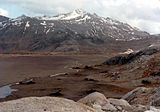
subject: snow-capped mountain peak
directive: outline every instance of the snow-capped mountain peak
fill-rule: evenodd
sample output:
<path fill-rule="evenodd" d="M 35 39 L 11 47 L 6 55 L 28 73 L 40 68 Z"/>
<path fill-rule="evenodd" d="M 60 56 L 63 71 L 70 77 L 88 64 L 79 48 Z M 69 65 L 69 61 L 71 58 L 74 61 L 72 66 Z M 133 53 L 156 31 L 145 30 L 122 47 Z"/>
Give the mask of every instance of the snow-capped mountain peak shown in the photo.
<path fill-rule="evenodd" d="M 15 18 L 8 19 L 0 18 L 0 38 L 1 36 L 0 42 L 5 40 L 8 46 L 11 46 L 11 50 L 15 45 L 15 49 L 17 49 L 18 48 L 16 46 L 22 46 L 24 47 L 18 49 L 23 49 L 38 50 L 45 49 L 51 47 L 52 50 L 56 50 L 59 51 L 63 50 L 67 47 L 65 46 L 70 46 L 72 50 L 73 49 L 77 50 L 81 44 L 89 46 L 103 44 L 108 44 L 108 42 L 112 41 L 117 43 L 117 41 L 132 41 L 132 40 L 136 41 L 146 39 L 150 37 L 151 37 L 149 33 L 139 30 L 138 29 L 133 27 L 126 23 L 121 22 L 108 17 L 107 18 L 99 16 L 99 15 L 86 12 L 80 9 L 67 13 L 63 14 L 60 14 L 56 16 L 47 16 L 35 17 L 25 16 L 25 15 Z M 9 41 L 13 41 L 13 46 L 12 46 L 7 42 Z M 13 40 L 20 40 L 15 44 Z M 23 38 L 24 42 L 21 41 Z M 27 43 L 26 45 L 26 41 L 28 41 Z"/>
<path fill-rule="evenodd" d="M 80 9 L 78 9 L 71 12 L 63 14 L 60 14 L 56 16 L 49 16 L 33 17 L 29 17 L 24 15 L 19 17 L 15 19 L 11 19 L 9 22 L 1 23 L 0 28 L 1 30 L 4 29 L 9 26 L 22 27 L 24 33 L 24 35 L 27 30 L 36 29 L 35 30 L 31 30 L 36 34 L 43 31 L 45 35 L 46 34 L 55 33 L 57 29 L 58 30 L 62 30 L 66 32 L 68 32 L 68 30 L 73 32 L 76 34 L 80 34 L 91 38 L 91 37 L 95 38 L 96 37 L 100 39 L 104 39 L 104 40 L 108 38 L 116 40 L 123 41 L 137 40 L 145 38 L 149 36 L 150 35 L 146 32 L 141 31 L 136 28 L 130 26 L 129 24 L 118 21 L 108 17 L 106 18 L 99 16 L 98 15 L 94 13 L 94 14 L 89 13 Z"/>
<path fill-rule="evenodd" d="M 86 12 L 80 9 L 76 10 L 73 11 L 73 12 L 66 14 L 64 18 L 60 19 L 63 20 L 68 20 L 75 19 L 79 17 L 83 17 L 86 13 Z"/>
<path fill-rule="evenodd" d="M 29 16 L 27 16 L 23 14 L 23 15 L 20 16 L 15 19 L 22 19 L 20 20 L 27 18 Z"/>
<path fill-rule="evenodd" d="M 85 14 L 87 14 L 87 12 L 82 10 L 83 9 L 78 9 L 76 10 L 75 10 L 69 13 L 65 14 L 60 14 L 56 16 L 49 16 L 37 17 L 38 19 L 43 20 L 70 20 L 75 19 L 80 17 L 84 17 Z"/>
<path fill-rule="evenodd" d="M 10 21 L 21 21 L 29 17 L 27 16 L 23 14 L 23 15 L 20 16 L 16 18 L 15 18 L 12 19 L 11 17 Z"/>

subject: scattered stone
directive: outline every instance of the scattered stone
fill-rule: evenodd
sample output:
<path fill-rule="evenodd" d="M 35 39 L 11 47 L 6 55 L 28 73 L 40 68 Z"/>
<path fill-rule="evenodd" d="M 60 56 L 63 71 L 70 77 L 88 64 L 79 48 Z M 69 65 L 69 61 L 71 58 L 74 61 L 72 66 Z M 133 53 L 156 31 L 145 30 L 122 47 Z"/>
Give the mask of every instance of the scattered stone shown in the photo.
<path fill-rule="evenodd" d="M 120 99 L 121 100 L 117 99 L 106 99 L 106 97 L 102 94 L 98 92 L 94 92 L 83 98 L 78 101 L 80 103 L 82 103 L 95 109 L 96 110 L 98 111 L 96 112 L 119 112 L 117 111 L 124 112 L 126 110 L 132 110 L 132 108 L 130 104 L 127 101 Z"/>
<path fill-rule="evenodd" d="M 37 83 L 32 80 L 34 79 L 26 79 L 20 82 L 19 83 L 19 84 L 24 85 L 36 84 L 34 83 Z"/>
<path fill-rule="evenodd" d="M 148 108 L 148 107 L 143 105 L 137 104 L 133 105 L 132 106 L 133 110 L 135 111 L 133 112 L 143 112 L 149 109 Z"/>
<path fill-rule="evenodd" d="M 142 80 L 141 83 L 146 85 L 151 84 L 151 81 L 147 80 Z"/>
<path fill-rule="evenodd" d="M 50 75 L 50 77 L 54 77 L 64 75 L 68 75 L 68 73 L 56 73 L 58 74 Z"/>
<path fill-rule="evenodd" d="M 150 110 L 144 111 L 147 112 L 160 112 L 160 109 L 156 109 L 156 108 L 152 106 L 151 105 Z"/>
<path fill-rule="evenodd" d="M 84 68 L 85 69 L 93 69 L 93 67 L 91 66 L 86 65 Z"/>
<path fill-rule="evenodd" d="M 110 98 L 108 99 L 111 104 L 114 105 L 124 107 L 131 108 L 131 106 L 126 100 L 120 99 L 116 99 Z"/>
<path fill-rule="evenodd" d="M 150 103 L 152 104 L 150 105 L 155 106 L 160 106 L 160 97 L 158 97 Z"/>
<path fill-rule="evenodd" d="M 86 81 L 97 81 L 95 79 L 87 78 L 83 79 Z"/>
<path fill-rule="evenodd" d="M 106 104 L 102 107 L 103 112 L 104 111 L 117 111 L 117 108 L 112 105 L 113 104 L 108 103 Z"/>
<path fill-rule="evenodd" d="M 152 96 L 150 96 L 150 105 L 153 106 L 160 106 L 160 88 L 157 88 L 152 90 L 153 92 L 152 91 Z"/>
<path fill-rule="evenodd" d="M 49 96 L 55 96 L 55 97 L 59 96 L 63 96 L 63 94 L 61 92 L 62 90 L 58 88 L 59 89 L 55 89 L 53 93 L 49 94 Z"/>
<path fill-rule="evenodd" d="M 93 107 L 94 104 L 103 105 L 107 103 L 109 103 L 109 102 L 104 95 L 98 92 L 93 92 L 95 93 L 92 93 L 85 97 L 79 100 L 78 102 L 85 104 L 91 107 Z"/>
<path fill-rule="evenodd" d="M 133 105 L 135 104 L 148 105 L 158 107 L 160 107 L 160 88 L 151 88 L 139 87 L 135 89 L 123 96 L 122 99 L 126 100 L 127 101 L 131 104 Z"/>
<path fill-rule="evenodd" d="M 104 71 L 99 72 L 101 73 L 108 73 L 110 71 L 106 70 Z"/>
<path fill-rule="evenodd" d="M 139 87 L 131 91 L 122 97 L 122 99 L 123 99 L 129 102 L 129 103 L 133 102 L 134 99 L 143 94 L 146 93 L 150 92 L 150 90 L 152 89 L 143 87 Z"/>
<path fill-rule="evenodd" d="M 79 67 L 72 67 L 72 69 L 82 69 Z"/>

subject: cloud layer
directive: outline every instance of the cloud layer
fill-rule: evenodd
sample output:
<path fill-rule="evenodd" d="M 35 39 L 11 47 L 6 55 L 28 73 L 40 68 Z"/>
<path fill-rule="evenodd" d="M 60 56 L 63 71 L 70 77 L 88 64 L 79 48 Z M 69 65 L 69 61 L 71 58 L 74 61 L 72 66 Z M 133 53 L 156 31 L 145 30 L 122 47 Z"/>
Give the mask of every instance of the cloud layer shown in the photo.
<path fill-rule="evenodd" d="M 21 11 L 29 15 L 54 15 L 60 13 L 65 13 L 73 10 L 79 8 L 83 9 L 89 12 L 94 13 L 94 12 L 101 16 L 105 17 L 109 17 L 120 20 L 121 21 L 126 22 L 143 30 L 147 31 L 151 33 L 160 33 L 160 1 L 158 0 L 6 0 L 4 1 L 0 0 L 2 5 L 6 6 L 10 4 L 15 5 L 13 6 L 22 7 L 20 8 L 24 10 L 23 11 Z M 0 9 L 0 13 L 3 12 Z"/>
<path fill-rule="evenodd" d="M 8 16 L 8 11 L 4 10 L 5 9 L 0 8 L 0 15 L 4 16 Z"/>

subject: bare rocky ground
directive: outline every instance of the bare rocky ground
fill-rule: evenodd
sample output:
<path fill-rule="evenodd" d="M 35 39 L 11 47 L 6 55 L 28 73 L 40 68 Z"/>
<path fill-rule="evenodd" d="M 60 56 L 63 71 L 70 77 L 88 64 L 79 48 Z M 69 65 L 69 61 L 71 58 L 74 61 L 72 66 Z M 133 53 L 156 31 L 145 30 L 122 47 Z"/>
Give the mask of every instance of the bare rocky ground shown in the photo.
<path fill-rule="evenodd" d="M 160 75 L 160 58 L 159 48 L 153 48 L 149 48 L 129 54 L 123 54 L 116 56 L 112 58 L 105 59 L 102 63 L 91 65 L 74 66 L 72 69 L 77 70 L 72 72 L 66 72 L 58 74 L 53 74 L 49 76 L 45 77 L 32 77 L 21 81 L 16 83 L 17 84 L 12 84 L 11 88 L 16 89 L 11 95 L 1 100 L 2 101 L 12 100 L 27 97 L 36 96 L 40 97 L 44 96 L 57 97 L 61 97 L 69 99 L 83 103 L 95 109 L 99 109 L 103 111 L 109 111 L 101 107 L 105 106 L 95 105 L 91 105 L 80 99 L 83 98 L 89 94 L 96 92 L 102 93 L 107 98 L 107 102 L 111 102 L 108 105 L 115 109 L 117 109 L 112 112 L 122 111 L 133 112 L 138 108 L 137 112 L 143 112 L 149 110 L 149 112 L 159 112 L 158 108 L 159 108 L 159 88 L 160 79 L 159 81 Z M 128 107 L 129 104 L 131 108 L 124 108 L 121 106 L 117 106 L 117 105 L 125 103 Z"/>
<path fill-rule="evenodd" d="M 24 53 L 26 54 L 0 54 L 0 86 L 6 85 L 12 83 L 18 82 L 27 78 L 33 77 L 45 77 L 51 75 L 57 74 L 58 73 L 62 73 L 67 72 L 74 71 L 76 70 L 70 69 L 74 66 L 78 66 L 82 65 L 93 64 L 101 62 L 102 62 L 110 55 L 98 55 L 92 54 L 94 55 L 84 54 L 83 55 L 77 54 L 64 54 L 60 53 L 56 54 L 47 53 L 41 54 L 30 54 Z"/>

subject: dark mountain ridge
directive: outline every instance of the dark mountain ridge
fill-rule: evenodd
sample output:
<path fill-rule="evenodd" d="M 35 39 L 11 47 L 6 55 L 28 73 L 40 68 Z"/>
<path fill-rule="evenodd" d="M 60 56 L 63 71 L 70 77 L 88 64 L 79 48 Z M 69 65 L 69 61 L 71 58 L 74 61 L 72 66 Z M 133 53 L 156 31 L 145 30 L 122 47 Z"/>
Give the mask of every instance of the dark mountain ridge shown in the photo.
<path fill-rule="evenodd" d="M 106 52 L 116 50 L 118 51 L 122 49 L 122 51 L 132 47 L 134 48 L 145 47 L 157 41 L 157 37 L 153 36 L 146 32 L 142 31 L 127 24 L 108 18 L 101 17 L 95 14 L 91 14 L 81 10 L 75 10 L 75 11 L 65 14 L 54 16 L 32 17 L 27 16 L 23 15 L 14 19 L 1 19 L 0 25 L 0 51 L 3 52 L 29 51 L 52 52 L 58 51 L 59 52 L 73 51 L 76 52 Z M 123 48 L 119 48 L 120 45 Z M 0 17 L 1 18 L 6 18 L 4 17 Z M 133 43 L 133 45 L 129 43 Z M 137 42 L 139 45 L 138 47 Z"/>

